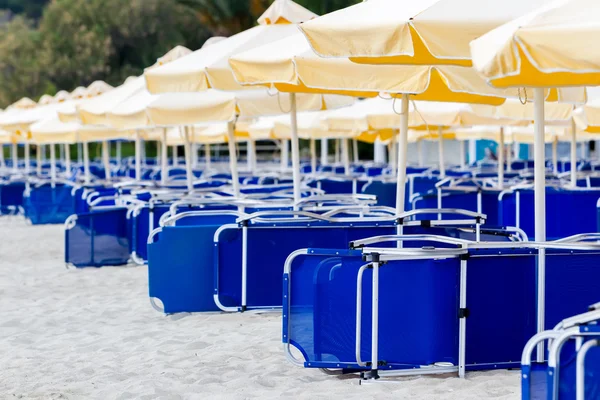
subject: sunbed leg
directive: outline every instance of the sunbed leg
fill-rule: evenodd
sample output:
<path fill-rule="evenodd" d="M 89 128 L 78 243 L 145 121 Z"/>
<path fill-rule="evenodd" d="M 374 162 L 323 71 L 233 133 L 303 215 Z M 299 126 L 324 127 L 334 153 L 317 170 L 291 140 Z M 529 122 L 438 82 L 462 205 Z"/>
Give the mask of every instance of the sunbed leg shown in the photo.
<path fill-rule="evenodd" d="M 593 347 L 600 345 L 600 340 L 591 340 L 582 345 L 577 354 L 576 365 L 576 400 L 585 400 L 585 358 L 589 350 Z"/>
<path fill-rule="evenodd" d="M 248 228 L 248 221 L 244 221 L 242 228 L 242 274 L 241 279 L 242 283 L 241 294 L 241 306 L 240 311 L 242 312 L 246 311 L 247 307 L 247 250 Z"/>
<path fill-rule="evenodd" d="M 468 254 L 461 255 L 460 268 L 460 277 L 459 322 L 459 351 L 458 370 L 460 379 L 465 377 L 466 355 L 466 321 L 469 314 L 467 306 L 467 264 Z"/>
<path fill-rule="evenodd" d="M 379 309 L 378 305 L 379 299 L 379 273 L 380 261 L 379 254 L 374 253 L 373 256 L 372 270 L 373 268 L 372 277 L 372 326 L 371 355 L 371 371 L 364 373 L 364 379 L 379 379 L 378 368 L 379 361 L 378 358 L 378 313 Z"/>

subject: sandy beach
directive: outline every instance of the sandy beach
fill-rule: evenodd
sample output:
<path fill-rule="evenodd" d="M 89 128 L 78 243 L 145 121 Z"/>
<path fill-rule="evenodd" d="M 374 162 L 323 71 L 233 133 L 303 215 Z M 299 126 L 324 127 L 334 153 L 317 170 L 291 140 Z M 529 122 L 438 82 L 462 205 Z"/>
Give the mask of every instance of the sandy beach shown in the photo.
<path fill-rule="evenodd" d="M 152 309 L 147 296 L 147 269 L 143 267 L 117 267 L 97 269 L 67 270 L 63 262 L 63 226 L 29 226 L 21 217 L 1 217 L 0 223 L 0 399 L 245 399 L 249 398 L 272 399 L 392 398 L 401 399 L 519 399 L 519 374 L 515 371 L 500 371 L 469 374 L 465 381 L 454 377 L 418 377 L 359 386 L 357 378 L 342 378 L 327 376 L 318 371 L 295 367 L 284 358 L 280 339 L 281 317 L 276 314 L 193 314 L 165 316 Z"/>

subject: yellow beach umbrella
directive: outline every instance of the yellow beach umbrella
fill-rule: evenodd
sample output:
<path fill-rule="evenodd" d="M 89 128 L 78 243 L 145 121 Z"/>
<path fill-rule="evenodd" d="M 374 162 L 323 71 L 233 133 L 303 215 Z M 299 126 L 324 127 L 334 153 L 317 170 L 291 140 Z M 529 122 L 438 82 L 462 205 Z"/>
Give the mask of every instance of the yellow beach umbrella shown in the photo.
<path fill-rule="evenodd" d="M 477 0 L 370 0 L 323 16 L 303 24 L 300 28 L 316 53 L 324 57 L 351 57 L 354 62 L 377 64 L 412 64 L 433 65 L 437 64 L 470 66 L 469 42 L 501 24 L 519 16 L 544 3 L 544 0 L 510 0 L 503 2 L 501 7 L 490 8 L 490 3 Z"/>

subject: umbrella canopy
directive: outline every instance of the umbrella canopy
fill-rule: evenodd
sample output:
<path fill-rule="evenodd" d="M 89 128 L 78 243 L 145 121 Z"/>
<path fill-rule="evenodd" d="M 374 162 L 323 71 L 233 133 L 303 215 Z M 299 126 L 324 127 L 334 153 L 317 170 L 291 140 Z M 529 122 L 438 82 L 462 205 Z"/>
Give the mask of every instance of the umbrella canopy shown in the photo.
<path fill-rule="evenodd" d="M 600 4 L 593 0 L 561 0 L 548 3 L 489 32 L 471 43 L 471 51 L 474 67 L 495 87 L 540 87 L 589 86 L 600 85 L 600 52 L 596 40 L 600 32 Z"/>
<path fill-rule="evenodd" d="M 96 125 L 84 125 L 78 122 L 62 122 L 56 115 L 33 124 L 29 128 L 29 135 L 33 143 L 66 143 L 89 142 L 96 142 L 108 140 L 125 139 L 131 139 L 132 135 L 132 131 L 117 130 L 106 126 Z"/>
<path fill-rule="evenodd" d="M 442 101 L 490 104 L 498 105 L 503 103 L 506 97 L 518 95 L 516 90 L 506 91 L 492 89 L 472 69 L 454 66 L 398 65 L 366 65 L 354 63 L 347 59 L 321 58 L 313 52 L 300 32 L 280 40 L 233 55 L 228 60 L 237 81 L 246 85 L 272 85 L 282 92 L 319 93 L 331 93 L 346 94 L 363 97 L 376 97 L 382 92 L 398 95 L 406 93 L 416 100 Z"/>
<path fill-rule="evenodd" d="M 275 0 L 271 6 L 258 20 L 259 25 L 213 44 L 204 47 L 167 65 L 146 70 L 144 74 L 150 93 L 185 92 L 205 91 L 210 88 L 239 91 L 244 89 L 235 81 L 228 65 L 228 58 L 233 55 L 244 51 L 297 33 L 297 24 L 317 17 L 312 12 L 289 0 Z"/>
<path fill-rule="evenodd" d="M 490 2 L 475 0 L 371 0 L 328 14 L 303 24 L 299 27 L 316 53 L 324 57 L 352 57 L 353 61 L 363 63 L 413 64 L 430 65 L 440 64 L 470 66 L 469 42 L 494 28 L 544 4 L 545 0 L 508 0 L 492 8 Z"/>

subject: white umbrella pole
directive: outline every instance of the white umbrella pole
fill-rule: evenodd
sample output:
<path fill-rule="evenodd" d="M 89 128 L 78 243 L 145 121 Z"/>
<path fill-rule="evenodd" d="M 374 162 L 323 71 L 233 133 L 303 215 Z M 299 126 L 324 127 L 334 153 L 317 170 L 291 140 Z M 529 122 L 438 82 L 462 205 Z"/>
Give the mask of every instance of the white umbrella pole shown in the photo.
<path fill-rule="evenodd" d="M 408 121 L 409 99 L 408 94 L 403 94 L 401 101 L 400 130 L 399 137 L 397 173 L 396 211 L 398 215 L 405 211 L 406 184 L 405 184 L 407 175 L 406 171 L 407 159 L 408 133 Z"/>
<path fill-rule="evenodd" d="M 580 157 L 582 160 L 586 160 L 587 159 L 586 148 L 587 143 L 585 141 L 580 143 Z"/>
<path fill-rule="evenodd" d="M 36 172 L 38 176 L 41 176 L 42 172 L 42 149 L 41 145 L 38 144 L 36 147 L 36 160 L 37 164 L 36 168 Z"/>
<path fill-rule="evenodd" d="M 311 164 L 311 174 L 316 177 L 317 171 L 317 163 L 316 144 L 316 140 L 314 139 L 310 139 L 310 144 Z"/>
<path fill-rule="evenodd" d="M 192 146 L 190 140 L 189 128 L 187 126 L 183 128 L 184 130 L 184 152 L 186 175 L 187 187 L 188 191 L 193 191 L 193 183 L 192 160 Z"/>
<path fill-rule="evenodd" d="M 198 147 L 197 143 L 192 143 L 191 146 L 191 150 L 192 166 L 193 168 L 197 168 L 198 162 Z"/>
<path fill-rule="evenodd" d="M 141 136 L 139 131 L 136 131 L 135 138 L 135 177 L 136 181 L 140 181 L 141 179 L 141 161 L 142 155 Z"/>
<path fill-rule="evenodd" d="M 230 167 L 232 178 L 232 182 L 234 194 L 235 198 L 240 196 L 240 189 L 239 176 L 237 166 L 237 158 L 235 138 L 235 134 L 234 121 L 230 121 L 228 124 L 228 141 L 229 157 Z"/>
<path fill-rule="evenodd" d="M 117 141 L 116 144 L 116 155 L 117 163 L 120 167 L 121 164 L 122 156 L 122 145 L 121 141 Z"/>
<path fill-rule="evenodd" d="M 249 139 L 247 143 L 247 156 L 248 168 L 253 174 L 256 170 L 256 144 L 254 140 L 253 139 Z"/>
<path fill-rule="evenodd" d="M 395 171 L 398 165 L 397 163 L 398 159 L 398 143 L 397 141 L 398 131 L 394 129 L 392 135 L 389 145 L 388 149 L 389 155 L 389 164 L 392 171 L 392 174 L 395 174 Z"/>
<path fill-rule="evenodd" d="M 291 120 L 291 132 L 292 158 L 294 198 L 294 207 L 300 202 L 301 196 L 300 189 L 301 185 L 300 168 L 299 143 L 298 133 L 297 116 L 296 93 L 290 93 L 290 100 L 291 110 L 290 114 Z"/>
<path fill-rule="evenodd" d="M 18 148 L 16 143 L 13 143 L 12 146 L 12 155 L 13 171 L 15 171 L 15 173 L 18 169 Z"/>
<path fill-rule="evenodd" d="M 534 196 L 535 230 L 535 241 L 540 242 L 546 242 L 546 213 L 545 190 L 545 132 L 544 92 L 543 88 L 534 88 L 534 127 L 535 131 L 534 146 Z M 537 331 L 541 332 L 545 330 L 545 249 L 539 249 L 537 263 Z M 543 343 L 537 348 L 537 359 L 540 363 L 544 358 L 544 347 Z"/>
<path fill-rule="evenodd" d="M 281 169 L 283 173 L 287 170 L 289 163 L 289 144 L 287 140 L 283 139 L 280 144 L 281 146 Z"/>
<path fill-rule="evenodd" d="M 512 172 L 512 145 L 508 144 L 510 145 L 505 145 L 506 152 L 506 156 L 507 172 Z"/>
<path fill-rule="evenodd" d="M 574 119 L 571 119 L 571 138 L 570 159 L 571 163 L 570 176 L 570 182 L 573 187 L 575 187 L 577 183 L 577 154 L 576 152 L 577 148 L 576 129 L 576 125 Z"/>
<path fill-rule="evenodd" d="M 355 164 L 358 164 L 360 161 L 358 147 L 358 140 L 356 139 L 352 139 L 353 149 L 353 159 Z"/>
<path fill-rule="evenodd" d="M 25 170 L 26 175 L 29 175 L 30 171 L 30 156 L 29 151 L 30 153 L 30 147 L 29 142 L 25 142 L 24 147 Z"/>
<path fill-rule="evenodd" d="M 205 155 L 205 160 L 206 164 L 205 166 L 206 170 L 209 170 L 211 167 L 211 154 L 210 143 L 209 145 L 208 143 L 204 145 Z"/>
<path fill-rule="evenodd" d="M 64 162 L 65 158 L 64 149 L 64 147 L 59 144 L 58 143 L 59 153 L 59 160 L 62 162 Z"/>
<path fill-rule="evenodd" d="M 444 179 L 446 174 L 445 167 L 444 149 L 443 136 L 443 129 L 440 125 L 440 127 L 438 127 L 438 148 L 439 166 L 440 178 Z"/>
<path fill-rule="evenodd" d="M 425 166 L 424 165 L 424 159 L 423 148 L 423 144 L 422 140 L 418 140 L 417 144 L 418 160 L 418 165 L 421 167 Z"/>
<path fill-rule="evenodd" d="M 77 148 L 77 159 L 79 164 L 82 164 L 83 162 L 83 143 L 78 143 Z M 42 153 L 43 155 L 43 151 L 42 149 Z M 42 148 L 43 150 L 43 145 Z"/>
<path fill-rule="evenodd" d="M 558 173 L 558 137 L 554 136 L 552 144 L 552 156 L 553 172 L 556 176 Z"/>
<path fill-rule="evenodd" d="M 161 139 L 161 184 L 165 186 L 168 178 L 168 156 L 167 133 L 167 128 L 162 128 Z"/>
<path fill-rule="evenodd" d="M 176 167 L 179 165 L 178 154 L 178 148 L 175 144 L 173 147 L 172 145 L 172 150 L 173 166 Z"/>
<path fill-rule="evenodd" d="M 87 184 L 91 182 L 90 164 L 89 151 L 89 146 L 87 142 L 83 143 L 82 144 L 83 154 L 84 176 L 84 182 Z"/>
<path fill-rule="evenodd" d="M 4 152 L 4 145 L 2 144 L 0 144 L 0 168 L 4 168 L 5 167 Z"/>
<path fill-rule="evenodd" d="M 64 144 L 65 160 L 65 174 L 70 177 L 71 171 L 71 161 L 70 144 Z"/>
<path fill-rule="evenodd" d="M 344 174 L 346 175 L 350 175 L 350 163 L 349 150 L 349 146 L 348 139 L 341 139 L 342 151 L 343 162 L 344 168 Z"/>
<path fill-rule="evenodd" d="M 335 150 L 334 148 L 335 153 L 334 158 L 334 162 L 335 164 L 339 164 L 340 162 L 340 144 L 339 139 L 334 139 L 335 141 Z"/>
<path fill-rule="evenodd" d="M 328 163 L 328 139 L 321 139 L 321 164 L 323 165 L 327 165 Z"/>
<path fill-rule="evenodd" d="M 55 145 L 51 143 L 50 148 L 51 168 L 51 180 L 52 184 L 54 184 L 56 180 L 56 158 Z"/>
<path fill-rule="evenodd" d="M 505 136 L 505 132 L 504 127 L 500 127 L 500 131 L 498 147 L 497 167 L 498 169 L 498 186 L 501 190 L 504 185 L 504 164 L 505 164 L 504 160 Z"/>
<path fill-rule="evenodd" d="M 465 169 L 466 167 L 466 163 L 465 146 L 465 142 L 463 141 L 459 141 L 459 145 L 460 153 L 459 151 L 460 161 L 460 165 L 461 169 Z"/>
<path fill-rule="evenodd" d="M 105 180 L 109 182 L 111 181 L 111 176 L 110 157 L 110 153 L 109 142 L 105 140 L 105 141 L 102 142 L 102 156 L 103 164 L 105 175 Z"/>

